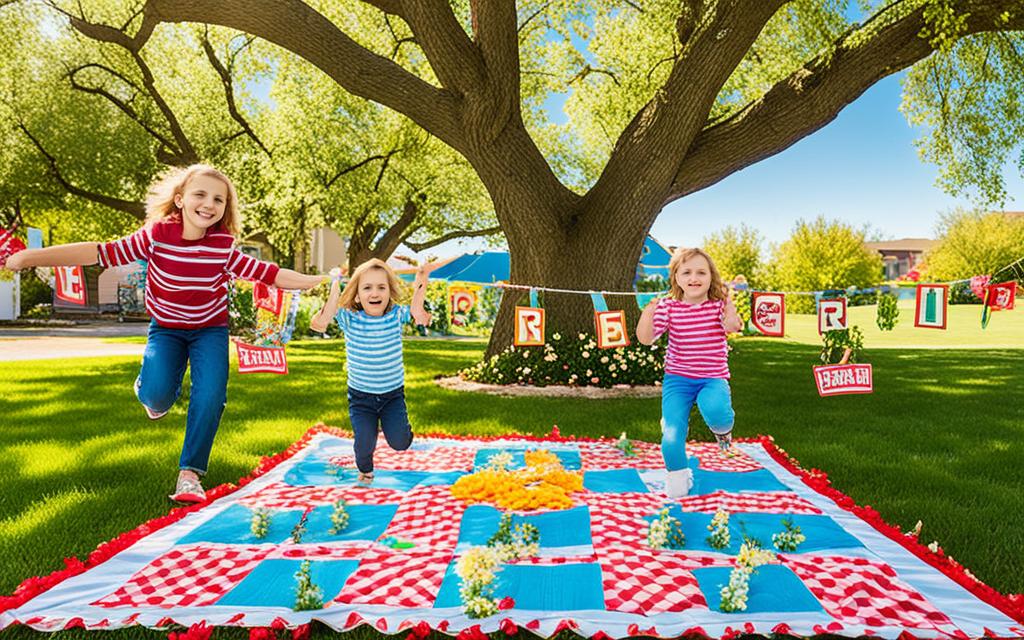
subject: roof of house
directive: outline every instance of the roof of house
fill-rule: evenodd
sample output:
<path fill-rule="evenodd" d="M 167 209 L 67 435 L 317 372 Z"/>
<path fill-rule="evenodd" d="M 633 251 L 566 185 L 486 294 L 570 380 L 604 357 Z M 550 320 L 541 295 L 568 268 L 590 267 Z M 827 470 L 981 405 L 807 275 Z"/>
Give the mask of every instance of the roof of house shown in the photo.
<path fill-rule="evenodd" d="M 889 251 L 897 251 L 924 252 L 933 247 L 939 241 L 925 238 L 903 238 L 903 239 L 879 242 L 869 242 L 865 243 L 866 247 L 882 252 Z"/>

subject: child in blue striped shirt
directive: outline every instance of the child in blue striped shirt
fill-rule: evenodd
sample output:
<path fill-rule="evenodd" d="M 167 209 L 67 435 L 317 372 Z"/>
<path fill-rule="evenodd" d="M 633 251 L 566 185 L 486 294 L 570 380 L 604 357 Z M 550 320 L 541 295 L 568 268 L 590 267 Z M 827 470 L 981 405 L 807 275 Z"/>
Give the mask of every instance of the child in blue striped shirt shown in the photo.
<path fill-rule="evenodd" d="M 333 316 L 345 336 L 349 414 L 354 436 L 354 450 L 359 484 L 368 485 L 373 481 L 373 454 L 377 444 L 379 426 L 389 446 L 396 450 L 408 450 L 413 438 L 404 396 L 404 367 L 402 355 L 402 326 L 412 317 L 417 324 L 429 325 L 431 317 L 423 308 L 430 265 L 423 265 L 417 271 L 411 304 L 407 306 L 396 303 L 405 288 L 391 268 L 380 259 L 371 259 L 357 266 L 343 292 L 337 279 L 333 281 L 327 302 L 310 323 L 312 330 L 323 332 Z"/>

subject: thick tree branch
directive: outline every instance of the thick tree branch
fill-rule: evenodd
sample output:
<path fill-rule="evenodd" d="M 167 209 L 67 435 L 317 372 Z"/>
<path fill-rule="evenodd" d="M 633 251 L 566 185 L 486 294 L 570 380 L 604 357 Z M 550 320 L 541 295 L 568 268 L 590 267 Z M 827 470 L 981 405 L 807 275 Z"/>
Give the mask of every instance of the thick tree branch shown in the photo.
<path fill-rule="evenodd" d="M 186 165 L 197 163 L 200 159 L 172 109 L 156 87 L 155 79 L 148 65 L 142 57 L 140 51 L 142 46 L 148 38 L 156 24 L 153 19 L 144 15 L 143 27 L 149 31 L 139 31 L 146 36 L 133 38 L 122 32 L 107 25 L 92 23 L 82 17 L 68 14 L 72 27 L 81 34 L 93 40 L 115 44 L 128 51 L 140 72 L 144 88 L 162 114 L 175 141 L 175 146 L 166 145 L 166 153 L 162 154 L 165 159 L 171 160 L 173 164 Z"/>
<path fill-rule="evenodd" d="M 252 34 L 285 48 L 312 63 L 352 94 L 380 103 L 408 116 L 424 128 L 456 149 L 465 148 L 463 132 L 458 123 L 459 117 L 457 101 L 451 93 L 433 86 L 384 57 L 369 51 L 352 40 L 327 18 L 299 0 L 251 0 L 242 10 L 234 0 L 147 0 L 146 13 L 154 20 L 166 22 L 198 22 L 216 24 Z"/>
<path fill-rule="evenodd" d="M 387 154 L 381 155 L 380 154 L 367 157 L 359 162 L 339 170 L 333 177 L 324 183 L 325 188 L 330 188 L 339 179 L 346 174 L 356 170 L 376 160 L 383 160 L 386 164 L 388 160 L 393 154 L 397 153 L 397 150 L 390 150 Z"/>
<path fill-rule="evenodd" d="M 467 124 L 470 131 L 475 132 L 475 143 L 485 145 L 496 139 L 509 124 L 521 125 L 520 67 L 516 1 L 512 0 L 470 0 L 470 5 L 473 34 L 483 60 L 486 90 L 483 96 L 472 96 L 467 105 Z"/>
<path fill-rule="evenodd" d="M 725 121 L 705 129 L 694 141 L 681 165 L 665 203 L 705 188 L 739 170 L 780 152 L 831 122 L 840 111 L 880 79 L 907 67 L 931 54 L 935 48 L 920 35 L 925 26 L 922 8 L 881 29 L 867 41 L 858 45 L 855 33 L 836 44 L 834 52 L 819 56 L 770 89 L 765 95 Z M 957 7 L 958 13 L 969 13 L 966 35 L 988 31 L 1010 31 L 1024 29 L 1024 12 L 1011 13 L 1010 23 L 997 22 L 999 15 L 1019 5 L 1012 0 L 960 1 Z M 861 30 L 878 26 L 867 24 Z"/>
<path fill-rule="evenodd" d="M 495 226 L 477 230 L 457 230 L 446 233 L 430 240 L 418 243 L 407 240 L 403 241 L 405 245 L 417 252 L 420 252 L 451 240 L 470 237 L 480 237 L 494 235 L 502 232 L 501 226 Z"/>
<path fill-rule="evenodd" d="M 208 29 L 203 30 L 202 45 L 209 62 L 220 78 L 224 91 L 229 112 L 233 119 L 241 126 L 243 130 L 260 148 L 268 157 L 272 157 L 271 153 L 255 133 L 245 118 L 239 111 L 235 102 L 231 72 L 219 59 L 209 39 Z"/>
<path fill-rule="evenodd" d="M 484 61 L 477 47 L 469 38 L 456 18 L 447 0 L 410 0 L 402 4 L 406 14 L 405 18 L 438 78 L 444 87 L 461 96 L 479 92 L 485 83 Z"/>
<path fill-rule="evenodd" d="M 407 231 L 414 223 L 419 212 L 419 206 L 414 198 L 410 198 L 405 203 L 403 207 L 403 212 L 399 219 L 389 227 L 377 242 L 373 250 L 376 255 L 381 256 L 390 256 L 397 248 L 400 244 Z"/>
<path fill-rule="evenodd" d="M 402 16 L 401 0 L 364 0 L 365 3 L 375 7 L 376 8 L 387 14 Z"/>
<path fill-rule="evenodd" d="M 681 12 L 677 28 L 681 49 L 663 86 L 622 131 L 602 174 L 586 197 L 588 201 L 623 202 L 623 223 L 640 225 L 647 224 L 648 211 L 657 211 L 677 172 L 684 153 L 704 125 L 720 90 L 757 38 L 765 25 L 787 0 L 720 0 L 712 5 L 694 0 L 685 0 L 681 5 Z"/>
<path fill-rule="evenodd" d="M 96 193 L 79 187 L 66 180 L 60 171 L 54 156 L 48 152 L 38 139 L 29 130 L 24 123 L 18 123 L 18 127 L 29 139 L 49 164 L 51 175 L 68 193 L 129 214 L 141 220 L 145 219 L 145 209 L 143 203 L 134 201 L 127 201 Z"/>

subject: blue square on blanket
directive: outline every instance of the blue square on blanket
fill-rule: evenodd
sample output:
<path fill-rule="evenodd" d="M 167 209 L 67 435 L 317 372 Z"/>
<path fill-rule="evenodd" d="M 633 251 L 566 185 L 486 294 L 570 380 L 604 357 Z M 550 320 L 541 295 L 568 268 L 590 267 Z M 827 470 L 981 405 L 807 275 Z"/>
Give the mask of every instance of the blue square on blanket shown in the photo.
<path fill-rule="evenodd" d="M 686 540 L 686 549 L 692 551 L 715 552 L 737 555 L 745 537 L 757 540 L 763 548 L 777 551 L 772 545 L 772 535 L 785 530 L 783 519 L 790 519 L 795 526 L 799 526 L 806 539 L 794 553 L 802 553 L 815 551 L 863 548 L 863 544 L 826 515 L 795 515 L 735 512 L 730 514 L 729 526 L 730 536 L 730 545 L 723 549 L 714 549 L 707 541 L 713 513 L 684 512 L 678 504 L 669 504 L 669 514 L 679 520 Z M 656 513 L 643 517 L 649 522 L 656 518 Z"/>
<path fill-rule="evenodd" d="M 694 487 L 690 490 L 690 495 L 701 495 L 708 494 L 718 491 L 725 491 L 731 493 L 738 493 L 744 491 L 766 492 L 773 491 L 791 491 L 788 487 L 778 480 L 770 471 L 763 469 L 746 472 L 721 472 L 707 471 L 694 468 Z"/>
<path fill-rule="evenodd" d="M 584 471 L 584 488 L 591 492 L 604 493 L 623 493 L 630 492 L 645 493 L 649 492 L 647 485 L 643 481 L 638 470 L 634 468 L 604 470 Z"/>
<path fill-rule="evenodd" d="M 287 472 L 283 481 L 292 486 L 357 485 L 358 470 L 353 467 L 341 467 L 331 464 L 324 459 L 311 458 L 298 463 Z M 407 491 L 420 485 L 453 484 L 463 472 L 438 472 L 376 469 L 374 473 L 373 488 Z"/>
<path fill-rule="evenodd" d="M 761 565 L 750 577 L 746 611 L 734 612 L 739 615 L 781 612 L 804 612 L 825 613 L 822 606 L 795 573 L 787 567 L 780 565 Z M 716 612 L 720 611 L 721 597 L 721 589 L 728 584 L 732 567 L 693 568 L 692 573 L 705 597 L 710 610 Z"/>
<path fill-rule="evenodd" d="M 297 582 L 295 575 L 300 569 L 302 561 L 286 559 L 269 559 L 263 561 L 237 585 L 217 601 L 216 605 L 231 606 L 271 606 L 293 608 L 295 604 Z M 359 565 L 359 559 L 345 559 L 341 560 L 310 560 L 311 582 L 321 590 L 323 603 L 327 604 L 341 591 L 345 583 Z"/>
<path fill-rule="evenodd" d="M 553 565 L 535 565 L 531 564 L 505 565 L 496 574 L 494 595 L 498 598 L 511 597 L 517 610 L 553 611 L 605 610 L 600 564 L 594 563 L 565 563 Z M 455 560 L 449 566 L 434 606 L 438 608 L 462 607 L 459 591 L 462 580 L 454 573 Z"/>
<path fill-rule="evenodd" d="M 539 444 L 533 447 L 518 446 L 514 447 L 478 449 L 474 460 L 474 466 L 475 470 L 487 465 L 488 459 L 497 454 L 506 452 L 512 455 L 512 461 L 511 468 L 522 468 L 526 467 L 524 454 L 528 450 L 533 450 L 541 448 L 545 448 L 556 456 L 566 470 L 579 470 L 582 466 L 581 455 L 577 449 L 570 450 L 545 447 Z"/>
<path fill-rule="evenodd" d="M 589 509 L 585 505 L 565 510 L 557 510 L 531 515 L 512 515 L 512 524 L 528 523 L 537 527 L 539 534 L 539 544 L 541 548 L 587 546 L 591 544 L 591 527 Z M 474 546 L 485 545 L 498 528 L 502 513 L 498 509 L 485 505 L 472 505 L 465 510 L 461 521 L 458 541 L 461 546 Z"/>
<path fill-rule="evenodd" d="M 257 544 L 266 543 L 279 544 L 290 538 L 293 529 L 302 516 L 302 510 L 272 510 L 267 535 L 258 539 L 251 531 L 253 511 L 242 505 L 235 504 L 194 529 L 178 541 L 177 545 L 201 542 L 232 544 Z M 330 517 L 333 511 L 333 505 L 322 506 L 312 510 L 307 518 L 306 531 L 302 538 L 302 542 L 324 542 L 350 540 L 374 541 L 384 532 L 397 510 L 398 504 L 382 505 L 347 505 L 346 510 L 349 514 L 349 525 L 335 536 L 329 533 L 331 526 Z"/>

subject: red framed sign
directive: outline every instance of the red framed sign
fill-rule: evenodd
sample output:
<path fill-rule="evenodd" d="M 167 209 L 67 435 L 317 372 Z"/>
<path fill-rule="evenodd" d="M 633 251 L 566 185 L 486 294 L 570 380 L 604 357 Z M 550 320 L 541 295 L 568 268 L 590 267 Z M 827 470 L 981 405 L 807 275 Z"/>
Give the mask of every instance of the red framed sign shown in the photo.
<path fill-rule="evenodd" d="M 823 397 L 852 394 L 864 394 L 873 393 L 872 364 L 844 364 L 840 365 L 817 366 L 813 368 L 815 381 L 819 395 Z"/>
<path fill-rule="evenodd" d="M 628 346 L 630 344 L 626 327 L 626 319 L 624 310 L 616 311 L 595 311 L 595 319 L 598 347 L 604 349 Z"/>
<path fill-rule="evenodd" d="M 238 354 L 238 373 L 263 373 L 288 374 L 288 369 L 285 347 L 265 347 L 250 345 L 234 339 Z"/>
<path fill-rule="evenodd" d="M 515 323 L 514 346 L 543 346 L 545 342 L 545 313 L 543 308 L 515 306 Z"/>
<path fill-rule="evenodd" d="M 823 299 L 818 302 L 818 328 L 819 334 L 831 331 L 844 330 L 848 328 L 847 315 L 847 302 L 845 298 L 838 298 L 834 299 Z"/>
<path fill-rule="evenodd" d="M 752 295 L 752 302 L 751 321 L 755 329 L 765 336 L 784 337 L 785 315 L 785 297 L 783 293 L 755 292 Z"/>
<path fill-rule="evenodd" d="M 948 301 L 948 285 L 940 284 L 918 284 L 916 290 L 915 315 L 915 327 L 946 329 Z"/>
<path fill-rule="evenodd" d="M 85 283 L 84 269 L 80 266 L 60 266 L 55 268 L 56 282 L 55 296 L 59 299 L 74 304 L 85 306 L 87 303 L 87 295 Z"/>

